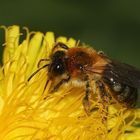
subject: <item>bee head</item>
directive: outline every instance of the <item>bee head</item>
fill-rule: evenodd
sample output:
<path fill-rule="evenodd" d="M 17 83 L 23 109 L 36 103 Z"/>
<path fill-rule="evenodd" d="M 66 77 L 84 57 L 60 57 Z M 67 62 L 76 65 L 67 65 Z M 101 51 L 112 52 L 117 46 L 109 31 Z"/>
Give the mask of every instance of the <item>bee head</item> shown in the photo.
<path fill-rule="evenodd" d="M 49 74 L 50 78 L 57 76 L 59 76 L 65 73 L 66 69 L 65 58 L 65 52 L 63 51 L 57 51 L 52 55 L 51 60 L 51 62 L 49 66 Z"/>

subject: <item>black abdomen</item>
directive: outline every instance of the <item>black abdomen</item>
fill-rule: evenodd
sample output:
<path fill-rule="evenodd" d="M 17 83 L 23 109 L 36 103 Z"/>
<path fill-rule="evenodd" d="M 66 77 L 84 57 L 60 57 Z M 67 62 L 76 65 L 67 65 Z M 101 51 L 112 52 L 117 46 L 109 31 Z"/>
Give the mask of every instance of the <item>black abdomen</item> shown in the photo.
<path fill-rule="evenodd" d="M 116 81 L 112 78 L 108 79 L 105 78 L 104 81 L 108 86 L 110 89 L 112 93 L 112 95 L 118 102 L 122 104 L 126 107 L 128 108 L 132 108 L 135 107 L 137 99 L 137 88 L 132 87 L 128 85 L 123 84 Z"/>

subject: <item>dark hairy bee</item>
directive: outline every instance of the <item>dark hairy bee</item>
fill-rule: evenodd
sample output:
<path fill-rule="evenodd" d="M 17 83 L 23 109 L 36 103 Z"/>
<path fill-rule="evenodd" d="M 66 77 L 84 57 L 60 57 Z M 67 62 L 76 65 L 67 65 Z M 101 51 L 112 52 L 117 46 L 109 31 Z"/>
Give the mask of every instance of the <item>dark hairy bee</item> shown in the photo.
<path fill-rule="evenodd" d="M 88 112 L 89 98 L 92 88 L 91 81 L 95 81 L 96 85 L 98 88 L 100 92 L 100 97 L 102 100 L 103 104 L 108 102 L 108 101 L 110 97 L 114 99 L 119 103 L 127 108 L 132 108 L 136 105 L 138 88 L 140 87 L 140 71 L 133 67 L 127 64 L 121 63 L 114 60 L 112 60 L 103 54 L 103 53 L 95 51 L 94 49 L 87 47 L 80 47 L 70 48 L 64 44 L 59 42 L 55 45 L 51 55 L 49 64 L 45 65 L 32 74 L 28 81 L 34 76 L 37 72 L 46 67 L 48 67 L 48 74 L 49 80 L 56 80 L 57 78 L 57 82 L 53 89 L 53 91 L 54 91 L 58 90 L 60 86 L 61 86 L 65 83 L 72 81 L 72 83 L 80 83 L 80 85 L 85 86 L 85 95 L 83 99 L 83 105 L 86 111 Z M 59 49 L 57 48 L 61 48 L 61 50 Z M 43 58 L 42 60 L 39 61 L 43 61 Z"/>

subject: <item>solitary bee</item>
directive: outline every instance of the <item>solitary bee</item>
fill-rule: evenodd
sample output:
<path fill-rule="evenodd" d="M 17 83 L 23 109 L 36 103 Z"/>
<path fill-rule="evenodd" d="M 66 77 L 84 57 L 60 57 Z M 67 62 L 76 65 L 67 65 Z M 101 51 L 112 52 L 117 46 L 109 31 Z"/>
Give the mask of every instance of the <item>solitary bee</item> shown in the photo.
<path fill-rule="evenodd" d="M 138 88 L 140 87 L 140 71 L 133 67 L 127 64 L 121 63 L 117 61 L 111 59 L 102 53 L 97 51 L 92 48 L 79 46 L 79 47 L 70 48 L 66 45 L 60 42 L 54 46 L 52 53 L 50 57 L 50 63 L 43 66 L 36 71 L 29 77 L 28 82 L 37 72 L 46 67 L 48 67 L 48 74 L 49 80 L 53 80 L 57 79 L 58 83 L 54 86 L 53 91 L 57 90 L 65 83 L 71 82 L 75 84 L 75 83 L 79 83 L 83 86 L 85 86 L 85 95 L 83 99 L 83 105 L 86 111 L 87 112 L 88 112 L 89 106 L 89 98 L 92 88 L 91 81 L 94 81 L 100 92 L 100 100 L 101 98 L 103 104 L 106 104 L 109 100 L 111 98 L 115 99 L 116 101 L 127 108 L 133 108 L 136 104 Z M 44 60 L 43 58 L 39 63 Z M 60 48 L 62 49 L 57 49 Z"/>

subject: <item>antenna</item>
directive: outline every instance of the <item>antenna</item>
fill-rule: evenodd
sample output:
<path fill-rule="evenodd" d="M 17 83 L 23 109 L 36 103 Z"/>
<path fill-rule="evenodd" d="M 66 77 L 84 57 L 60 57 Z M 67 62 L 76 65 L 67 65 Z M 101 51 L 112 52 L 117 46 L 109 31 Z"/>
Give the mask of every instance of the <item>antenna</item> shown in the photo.
<path fill-rule="evenodd" d="M 48 64 L 47 64 L 43 66 L 37 70 L 33 73 L 32 74 L 28 79 L 27 81 L 30 81 L 33 76 L 41 70 L 50 65 Z"/>

